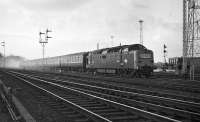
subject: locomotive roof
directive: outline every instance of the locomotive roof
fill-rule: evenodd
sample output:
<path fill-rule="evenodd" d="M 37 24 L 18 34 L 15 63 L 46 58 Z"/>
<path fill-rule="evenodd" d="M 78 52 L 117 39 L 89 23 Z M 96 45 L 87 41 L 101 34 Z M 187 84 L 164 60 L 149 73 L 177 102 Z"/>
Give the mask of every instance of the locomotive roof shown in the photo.
<path fill-rule="evenodd" d="M 140 44 L 133 44 L 131 45 L 125 45 L 108 48 L 105 48 L 97 50 L 92 51 L 92 53 L 96 54 L 100 54 L 104 51 L 111 52 L 119 52 L 121 48 L 122 49 L 126 49 L 127 47 L 128 51 L 137 50 L 147 50 L 147 48 Z"/>
<path fill-rule="evenodd" d="M 135 44 L 131 45 L 125 45 L 125 48 L 128 48 L 130 50 L 128 51 L 133 50 L 146 50 L 147 48 L 140 44 Z"/>

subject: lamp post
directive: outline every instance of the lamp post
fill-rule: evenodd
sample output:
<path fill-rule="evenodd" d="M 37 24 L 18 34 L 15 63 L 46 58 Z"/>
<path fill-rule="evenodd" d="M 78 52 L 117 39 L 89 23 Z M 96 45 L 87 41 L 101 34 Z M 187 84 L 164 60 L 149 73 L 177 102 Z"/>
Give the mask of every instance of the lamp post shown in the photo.
<path fill-rule="evenodd" d="M 137 21 L 139 22 L 140 26 L 140 44 L 143 45 L 143 22 L 145 21 L 142 20 Z"/>
<path fill-rule="evenodd" d="M 53 31 L 46 29 L 46 31 L 44 34 L 43 32 L 39 32 L 39 42 L 42 46 L 42 53 L 43 65 L 43 69 L 44 71 L 45 60 L 44 62 L 45 54 L 45 46 L 48 42 L 48 39 L 53 37 L 49 37 L 48 34 L 48 33 Z M 45 34 L 45 39 L 42 39 L 42 35 L 44 35 Z"/>
<path fill-rule="evenodd" d="M 3 41 L 2 43 L 1 41 L 1 46 L 3 46 L 4 48 L 4 65 L 3 63 L 5 69 L 6 64 L 6 59 L 5 54 L 5 41 Z"/>
<path fill-rule="evenodd" d="M 99 41 L 97 44 L 97 50 L 99 50 Z"/>

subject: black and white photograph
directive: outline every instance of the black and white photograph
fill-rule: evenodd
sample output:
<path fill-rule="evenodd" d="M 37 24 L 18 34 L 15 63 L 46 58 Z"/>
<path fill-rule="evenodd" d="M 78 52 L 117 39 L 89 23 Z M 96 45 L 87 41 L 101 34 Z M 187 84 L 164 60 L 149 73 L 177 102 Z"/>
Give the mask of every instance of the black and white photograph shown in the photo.
<path fill-rule="evenodd" d="M 200 122 L 200 0 L 0 0 L 0 107 L 0 122 Z"/>

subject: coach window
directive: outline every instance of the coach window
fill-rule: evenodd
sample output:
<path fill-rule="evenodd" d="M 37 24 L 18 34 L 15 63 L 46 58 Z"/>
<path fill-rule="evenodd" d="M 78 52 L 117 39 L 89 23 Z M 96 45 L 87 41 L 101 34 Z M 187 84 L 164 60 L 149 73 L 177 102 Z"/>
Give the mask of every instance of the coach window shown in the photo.
<path fill-rule="evenodd" d="M 77 56 L 75 56 L 75 62 L 77 62 Z"/>
<path fill-rule="evenodd" d="M 73 56 L 73 62 L 75 62 L 76 58 L 76 56 Z"/>
<path fill-rule="evenodd" d="M 81 64 L 81 56 L 79 56 L 79 61 Z"/>
<path fill-rule="evenodd" d="M 70 63 L 70 56 L 67 57 L 68 63 Z"/>
<path fill-rule="evenodd" d="M 80 63 L 80 58 L 81 57 L 77 56 L 77 62 Z"/>

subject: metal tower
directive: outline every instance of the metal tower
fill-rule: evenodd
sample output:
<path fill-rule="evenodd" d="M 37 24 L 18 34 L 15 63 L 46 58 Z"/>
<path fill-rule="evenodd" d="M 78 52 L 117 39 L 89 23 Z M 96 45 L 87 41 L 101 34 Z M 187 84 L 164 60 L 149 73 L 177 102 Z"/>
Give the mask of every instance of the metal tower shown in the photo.
<path fill-rule="evenodd" d="M 143 45 L 143 23 L 144 21 L 143 20 L 139 20 L 140 28 L 140 44 Z"/>
<path fill-rule="evenodd" d="M 190 76 L 194 76 L 194 65 L 192 61 L 188 62 L 187 58 L 193 59 L 195 57 L 199 57 L 200 55 L 200 29 L 200 0 L 183 0 L 183 72 L 186 73 L 190 72 Z M 189 70 L 191 71 L 188 71 Z"/>

